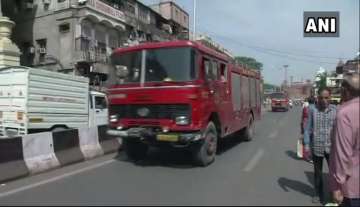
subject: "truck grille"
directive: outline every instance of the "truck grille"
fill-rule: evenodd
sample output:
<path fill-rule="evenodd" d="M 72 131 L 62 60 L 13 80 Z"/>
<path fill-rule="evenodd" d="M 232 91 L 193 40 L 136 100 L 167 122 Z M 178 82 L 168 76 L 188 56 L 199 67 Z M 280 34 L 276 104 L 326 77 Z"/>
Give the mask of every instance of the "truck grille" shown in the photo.
<path fill-rule="evenodd" d="M 110 108 L 110 113 L 111 115 L 115 115 L 115 114 L 119 116 L 119 118 L 126 118 L 133 119 L 137 118 L 150 119 L 175 119 L 175 117 L 180 116 L 186 116 L 190 117 L 191 113 L 191 109 L 190 105 L 182 104 L 174 104 L 170 105 L 111 105 Z M 144 108 L 149 110 L 146 116 L 140 116 L 138 112 L 139 110 L 144 109 Z"/>

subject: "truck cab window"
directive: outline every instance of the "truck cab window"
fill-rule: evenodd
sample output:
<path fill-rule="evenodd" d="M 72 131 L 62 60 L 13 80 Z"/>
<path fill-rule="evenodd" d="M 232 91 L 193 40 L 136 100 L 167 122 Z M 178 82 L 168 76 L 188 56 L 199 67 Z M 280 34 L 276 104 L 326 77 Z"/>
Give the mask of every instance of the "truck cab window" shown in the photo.
<path fill-rule="evenodd" d="M 213 78 L 214 80 L 218 80 L 220 79 L 219 74 L 219 65 L 218 61 L 214 60 L 212 62 L 212 72 Z"/>
<path fill-rule="evenodd" d="M 95 99 L 95 108 L 98 109 L 106 109 L 107 107 L 107 105 L 105 97 L 96 96 Z"/>
<path fill-rule="evenodd" d="M 214 80 L 215 75 L 213 73 L 214 69 L 213 71 L 212 63 L 209 59 L 205 59 L 203 60 L 204 68 L 204 69 L 206 80 Z"/>
<path fill-rule="evenodd" d="M 227 82 L 227 68 L 226 64 L 221 63 L 220 66 L 220 81 L 225 82 Z"/>

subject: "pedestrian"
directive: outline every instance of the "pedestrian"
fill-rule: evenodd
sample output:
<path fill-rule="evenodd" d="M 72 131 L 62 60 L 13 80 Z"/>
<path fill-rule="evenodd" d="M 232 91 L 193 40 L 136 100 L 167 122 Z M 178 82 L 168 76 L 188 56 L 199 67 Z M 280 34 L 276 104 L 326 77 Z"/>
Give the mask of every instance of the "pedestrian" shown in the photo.
<path fill-rule="evenodd" d="M 308 97 L 304 103 L 303 107 L 301 123 L 301 133 L 303 137 L 303 157 L 305 161 L 312 162 L 310 146 L 310 142 L 312 135 L 311 133 L 310 135 L 305 137 L 304 134 L 305 129 L 307 125 L 307 120 L 308 122 L 310 110 L 314 107 L 315 102 L 315 98 L 313 97 Z"/>
<path fill-rule="evenodd" d="M 360 109 L 359 111 L 360 103 L 360 91 L 359 74 L 354 74 L 345 76 L 342 86 L 342 98 L 343 102 L 341 106 L 339 107 L 336 119 L 335 135 L 333 138 L 333 144 L 330 157 L 330 186 L 335 202 L 344 206 L 360 206 L 360 181 L 359 177 L 360 173 L 360 168 L 359 164 L 360 160 L 360 134 L 359 123 Z"/>
<path fill-rule="evenodd" d="M 329 165 L 329 157 L 331 145 L 331 138 L 330 136 L 332 131 L 336 116 L 336 106 L 330 104 L 330 97 L 331 93 L 329 89 L 324 88 L 319 91 L 317 99 L 316 106 L 311 108 L 310 107 L 308 120 L 304 132 L 304 140 L 310 140 L 311 146 L 312 156 L 314 168 L 314 175 L 315 191 L 311 202 L 315 203 L 324 202 L 324 197 L 323 180 L 322 176 L 323 172 L 323 163 L 324 157 Z"/>

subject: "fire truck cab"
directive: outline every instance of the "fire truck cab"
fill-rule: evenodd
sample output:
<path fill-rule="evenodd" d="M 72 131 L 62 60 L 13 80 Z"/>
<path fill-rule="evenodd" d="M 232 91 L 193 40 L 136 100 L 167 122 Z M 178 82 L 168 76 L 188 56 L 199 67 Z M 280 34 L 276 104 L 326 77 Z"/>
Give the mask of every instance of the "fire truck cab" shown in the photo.
<path fill-rule="evenodd" d="M 112 56 L 113 72 L 111 76 L 113 84 L 108 90 L 110 127 L 107 133 L 113 136 L 122 137 L 126 154 L 133 159 L 141 159 L 146 156 L 149 146 L 166 147 L 178 147 L 190 149 L 196 163 L 202 166 L 206 166 L 214 161 L 219 140 L 231 134 L 241 132 L 246 140 L 252 140 L 254 133 L 254 121 L 259 119 L 261 111 L 260 90 L 260 74 L 233 64 L 233 59 L 224 53 L 194 41 L 171 41 L 173 42 L 148 43 L 126 48 L 117 49 Z"/>

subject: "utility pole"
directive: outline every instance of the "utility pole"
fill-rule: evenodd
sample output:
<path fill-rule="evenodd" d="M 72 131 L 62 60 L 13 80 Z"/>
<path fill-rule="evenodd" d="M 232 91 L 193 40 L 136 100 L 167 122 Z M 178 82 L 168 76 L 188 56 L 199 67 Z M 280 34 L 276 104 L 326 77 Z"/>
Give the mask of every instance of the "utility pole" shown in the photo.
<path fill-rule="evenodd" d="M 197 4 L 196 0 L 193 0 L 193 39 L 195 42 L 196 38 L 196 4 Z"/>
<path fill-rule="evenodd" d="M 287 88 L 288 84 L 288 77 L 287 79 L 288 75 L 288 69 L 289 65 L 283 65 L 284 69 L 284 73 L 285 75 L 284 80 L 284 84 Z"/>
<path fill-rule="evenodd" d="M 287 80 L 288 73 L 288 69 L 289 65 L 283 65 L 283 68 L 280 68 L 280 70 L 284 69 L 284 80 L 282 90 L 285 90 L 287 88 L 288 84 L 288 78 Z"/>

